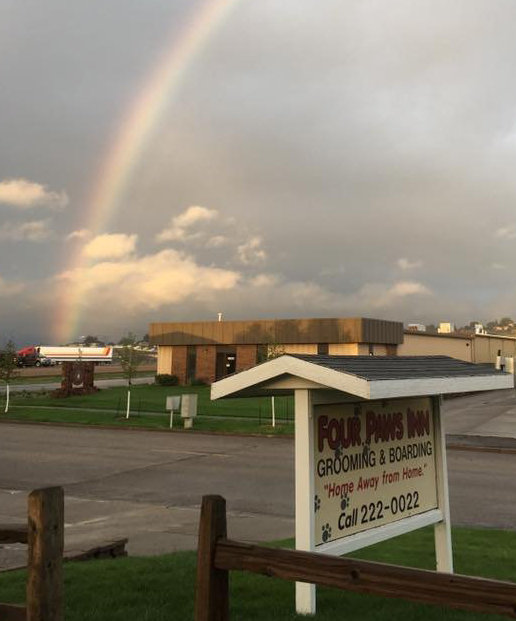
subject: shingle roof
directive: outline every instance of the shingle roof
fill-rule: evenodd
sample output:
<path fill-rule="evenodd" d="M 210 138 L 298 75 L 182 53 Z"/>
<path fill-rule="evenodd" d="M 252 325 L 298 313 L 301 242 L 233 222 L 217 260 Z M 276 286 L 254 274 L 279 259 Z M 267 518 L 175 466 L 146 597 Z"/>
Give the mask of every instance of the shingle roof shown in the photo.
<path fill-rule="evenodd" d="M 504 373 L 495 369 L 492 365 L 474 364 L 446 356 L 351 356 L 289 354 L 288 355 L 314 364 L 369 380 L 384 380 L 430 378 L 446 377 L 451 378 L 496 375 Z"/>

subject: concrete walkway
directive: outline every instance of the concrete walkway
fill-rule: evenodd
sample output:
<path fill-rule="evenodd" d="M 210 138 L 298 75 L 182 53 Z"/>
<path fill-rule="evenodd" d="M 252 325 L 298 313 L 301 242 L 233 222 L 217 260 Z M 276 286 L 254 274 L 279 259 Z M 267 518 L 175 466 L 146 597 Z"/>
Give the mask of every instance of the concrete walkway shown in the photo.
<path fill-rule="evenodd" d="M 489 446 L 516 447 L 516 390 L 510 389 L 475 394 L 444 401 L 443 406 L 446 433 L 448 437 L 463 438 L 469 439 L 469 443 L 473 442 Z"/>

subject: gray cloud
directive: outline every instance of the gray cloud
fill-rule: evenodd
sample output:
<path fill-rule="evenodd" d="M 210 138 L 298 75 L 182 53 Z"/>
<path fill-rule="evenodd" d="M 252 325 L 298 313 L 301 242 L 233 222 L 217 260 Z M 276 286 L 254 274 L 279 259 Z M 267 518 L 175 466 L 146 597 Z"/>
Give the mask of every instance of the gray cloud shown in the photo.
<path fill-rule="evenodd" d="M 0 226 L 0 240 L 7 240 L 16 242 L 20 241 L 41 242 L 47 239 L 51 236 L 51 232 L 48 220 L 39 220 L 35 221 L 30 221 L 19 223 L 7 222 Z"/>
<path fill-rule="evenodd" d="M 326 0 L 322 4 L 303 0 L 242 0 L 190 65 L 178 92 L 165 106 L 162 119 L 129 176 L 119 211 L 102 233 L 137 235 L 140 256 L 155 256 L 157 235 L 173 231 L 159 248 L 189 253 L 198 268 L 237 271 L 241 277 L 230 292 L 211 291 L 203 300 L 187 296 L 179 302 L 130 311 L 118 321 L 136 329 L 153 319 L 214 317 L 218 308 L 231 308 L 232 317 L 365 314 L 417 321 L 464 320 L 514 314 L 515 297 L 510 268 L 516 259 L 514 228 L 516 133 L 515 24 L 516 6 L 508 0 L 446 2 L 442 0 Z M 0 151 L 0 179 L 44 179 L 49 188 L 66 188 L 71 200 L 67 210 L 51 220 L 58 239 L 84 228 L 89 200 L 119 122 L 151 69 L 192 14 L 191 2 L 154 0 L 141 6 L 119 0 L 106 4 L 96 0 L 85 5 L 56 0 L 41 2 L 3 3 L 0 16 L 0 77 L 5 87 L 0 105 L 0 132 L 9 148 Z M 17 282 L 48 283 L 67 265 L 73 244 L 52 244 L 45 263 L 36 263 L 37 251 L 24 244 L 0 244 L 3 278 Z M 183 226 L 183 240 L 173 222 L 192 204 L 219 212 L 194 230 Z M 4 295 L 2 306 L 20 335 L 30 326 L 30 306 L 18 315 Z M 246 245 L 259 238 L 263 257 L 251 256 Z M 85 318 L 92 331 L 102 331 L 103 320 Z"/>

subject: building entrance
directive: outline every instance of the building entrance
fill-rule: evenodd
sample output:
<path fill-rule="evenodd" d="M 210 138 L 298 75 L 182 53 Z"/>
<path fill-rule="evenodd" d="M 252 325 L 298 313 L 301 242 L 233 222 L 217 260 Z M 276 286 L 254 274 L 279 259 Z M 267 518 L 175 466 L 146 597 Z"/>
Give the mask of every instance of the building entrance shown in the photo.
<path fill-rule="evenodd" d="M 236 351 L 217 351 L 216 364 L 216 380 L 220 379 L 235 372 L 236 370 Z"/>

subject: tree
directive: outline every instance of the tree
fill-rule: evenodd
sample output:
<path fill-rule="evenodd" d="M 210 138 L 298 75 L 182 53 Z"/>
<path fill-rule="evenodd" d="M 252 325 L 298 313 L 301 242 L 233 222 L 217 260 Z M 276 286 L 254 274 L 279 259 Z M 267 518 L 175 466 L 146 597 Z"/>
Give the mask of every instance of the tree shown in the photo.
<path fill-rule="evenodd" d="M 98 336 L 89 335 L 85 337 L 84 337 L 82 341 L 85 346 L 90 346 L 91 344 L 99 342 L 99 340 Z"/>
<path fill-rule="evenodd" d="M 136 341 L 136 337 L 132 332 L 128 332 L 128 334 L 120 339 L 118 343 L 118 345 L 126 346 L 133 345 L 134 345 Z"/>
<path fill-rule="evenodd" d="M 138 367 L 144 359 L 144 355 L 134 347 L 134 338 L 132 342 L 123 346 L 119 354 L 120 362 L 122 369 L 123 376 L 128 382 L 127 402 L 126 419 L 129 419 L 130 407 L 130 400 L 132 380 L 136 372 Z"/>
<path fill-rule="evenodd" d="M 283 345 L 276 342 L 272 342 L 267 345 L 267 360 L 273 359 L 285 354 L 285 349 Z"/>
<path fill-rule="evenodd" d="M 9 408 L 10 384 L 11 381 L 18 373 L 17 369 L 18 365 L 18 361 L 15 346 L 12 340 L 8 340 L 4 349 L 0 354 L 0 380 L 4 381 L 6 385 L 6 400 L 5 413 L 7 413 Z"/>

